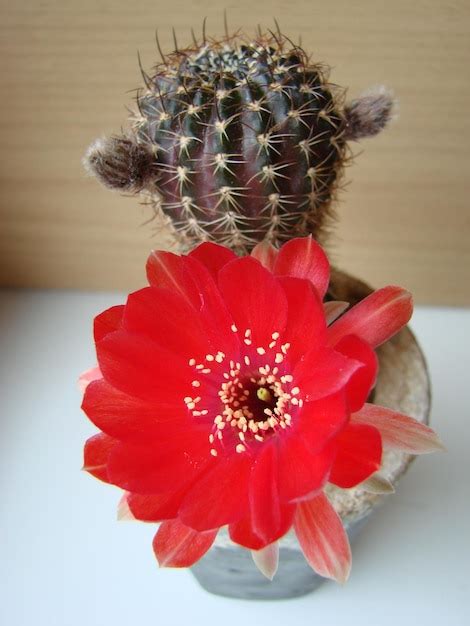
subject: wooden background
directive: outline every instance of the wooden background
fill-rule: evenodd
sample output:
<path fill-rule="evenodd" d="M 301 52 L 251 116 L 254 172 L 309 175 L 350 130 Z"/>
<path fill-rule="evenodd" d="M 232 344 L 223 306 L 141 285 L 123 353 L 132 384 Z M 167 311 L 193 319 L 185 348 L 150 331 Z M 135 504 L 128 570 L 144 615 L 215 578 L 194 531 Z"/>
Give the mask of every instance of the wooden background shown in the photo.
<path fill-rule="evenodd" d="M 208 15 L 208 33 L 223 34 L 223 4 L 212 0 L 74 0 L 1 0 L 1 63 L 2 93 L 0 104 L 0 284 L 12 286 L 61 287 L 93 289 L 131 289 L 144 284 L 143 262 L 151 248 L 170 245 L 168 236 L 142 224 L 152 215 L 134 198 L 125 198 L 103 189 L 82 171 L 81 158 L 88 144 L 99 135 L 119 130 L 126 120 L 125 106 L 132 102 L 131 90 L 141 84 L 137 61 L 137 49 L 148 70 L 158 58 L 153 36 L 157 25 L 164 48 L 171 50 L 171 26 L 175 26 L 181 46 L 190 42 L 190 26 L 200 29 L 203 15 Z M 412 289 L 418 302 L 470 305 L 470 85 L 470 1 L 439 0 L 337 0 L 328 3 L 311 0 L 269 1 L 240 0 L 226 3 L 230 26 L 253 30 L 258 22 L 271 29 L 275 15 L 285 33 L 295 39 L 301 34 L 303 46 L 314 53 L 316 59 L 333 65 L 332 81 L 349 88 L 350 98 L 369 86 L 382 83 L 393 88 L 400 102 L 400 116 L 386 133 L 357 146 L 357 160 L 347 172 L 350 184 L 338 207 L 340 220 L 329 248 L 336 263 L 377 286 L 392 282 Z"/>

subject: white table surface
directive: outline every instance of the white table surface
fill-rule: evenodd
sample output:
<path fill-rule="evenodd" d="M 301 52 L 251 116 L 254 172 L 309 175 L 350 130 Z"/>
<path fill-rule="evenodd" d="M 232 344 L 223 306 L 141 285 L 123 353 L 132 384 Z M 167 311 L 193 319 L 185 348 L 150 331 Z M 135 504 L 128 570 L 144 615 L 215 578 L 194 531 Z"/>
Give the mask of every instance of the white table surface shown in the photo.
<path fill-rule="evenodd" d="M 115 521 L 119 491 L 81 472 L 83 442 L 96 430 L 79 410 L 80 398 L 75 382 L 79 373 L 95 364 L 90 322 L 93 316 L 108 306 L 124 301 L 121 294 L 63 292 L 5 291 L 0 294 L 1 413 L 0 455 L 1 509 L 0 624 L 7 626 L 151 626 L 285 624 L 300 625 L 370 625 L 381 626 L 470 624 L 470 488 L 470 417 L 468 397 L 470 388 L 470 310 L 418 308 L 411 323 L 428 357 L 434 388 L 432 422 L 448 448 L 448 452 L 419 458 L 388 502 L 375 515 L 353 546 L 353 568 L 350 580 L 344 588 L 329 582 L 312 594 L 299 599 L 267 603 L 226 599 L 210 595 L 201 589 L 187 570 L 158 569 L 150 546 L 155 527 L 147 524 Z"/>

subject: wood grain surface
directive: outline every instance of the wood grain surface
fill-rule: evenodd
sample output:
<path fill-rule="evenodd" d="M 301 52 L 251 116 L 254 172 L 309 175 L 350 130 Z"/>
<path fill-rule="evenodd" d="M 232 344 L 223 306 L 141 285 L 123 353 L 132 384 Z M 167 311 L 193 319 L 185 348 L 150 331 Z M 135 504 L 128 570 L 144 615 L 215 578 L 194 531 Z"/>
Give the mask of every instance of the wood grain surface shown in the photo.
<path fill-rule="evenodd" d="M 420 303 L 470 305 L 470 79 L 470 1 L 396 0 L 338 0 L 330 3 L 301 0 L 286 2 L 240 0 L 223 4 L 214 1 L 162 0 L 19 0 L 15 3 L 1 0 L 1 55 L 2 96 L 0 106 L 0 284 L 11 286 L 58 287 L 89 289 L 133 289 L 144 284 L 144 262 L 150 248 L 171 246 L 170 238 L 152 223 L 143 225 L 153 214 L 136 199 L 109 192 L 84 174 L 80 161 L 88 144 L 97 136 L 117 131 L 126 124 L 126 105 L 132 105 L 132 89 L 141 86 L 137 50 L 147 70 L 158 60 L 154 34 L 157 26 L 164 49 L 171 51 L 173 25 L 181 45 L 190 43 L 190 26 L 199 31 L 205 14 L 209 34 L 223 34 L 223 7 L 227 7 L 230 26 L 253 31 L 257 23 L 270 28 L 276 15 L 284 32 L 315 54 L 314 59 L 333 65 L 331 80 L 349 88 L 349 98 L 370 86 L 382 83 L 393 88 L 400 103 L 399 116 L 383 135 L 354 146 L 357 157 L 347 172 L 348 186 L 338 203 L 338 220 L 329 248 L 336 264 L 376 286 L 394 282 L 408 287 Z"/>

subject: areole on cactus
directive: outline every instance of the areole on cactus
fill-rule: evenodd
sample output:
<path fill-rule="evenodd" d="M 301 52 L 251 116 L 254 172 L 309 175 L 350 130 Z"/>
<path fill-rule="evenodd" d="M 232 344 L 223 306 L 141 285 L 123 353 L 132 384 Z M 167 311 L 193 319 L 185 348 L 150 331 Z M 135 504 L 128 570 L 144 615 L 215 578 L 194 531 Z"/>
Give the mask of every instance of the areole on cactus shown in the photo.
<path fill-rule="evenodd" d="M 143 72 L 146 88 L 137 95 L 137 111 L 128 134 L 97 140 L 91 145 L 85 158 L 86 167 L 105 185 L 116 190 L 145 194 L 158 211 L 169 219 L 182 249 L 189 249 L 204 240 L 226 245 L 242 255 L 264 238 L 277 245 L 296 236 L 310 234 L 322 241 L 347 155 L 347 142 L 376 134 L 387 124 L 392 112 L 392 97 L 383 87 L 349 103 L 344 104 L 344 90 L 328 82 L 328 67 L 312 62 L 306 52 L 279 32 L 270 32 L 251 38 L 238 34 L 217 40 L 206 38 L 190 47 L 176 50 L 163 58 L 150 77 Z"/>

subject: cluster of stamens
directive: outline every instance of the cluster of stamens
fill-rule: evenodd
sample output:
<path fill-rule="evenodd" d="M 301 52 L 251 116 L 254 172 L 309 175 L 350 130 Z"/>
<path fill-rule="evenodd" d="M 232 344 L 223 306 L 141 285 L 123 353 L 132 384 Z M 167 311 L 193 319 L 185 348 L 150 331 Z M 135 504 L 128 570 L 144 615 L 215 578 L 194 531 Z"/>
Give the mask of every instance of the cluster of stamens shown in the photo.
<path fill-rule="evenodd" d="M 233 444 L 237 453 L 244 453 L 254 442 L 262 442 L 274 433 L 289 428 L 292 424 L 292 410 L 303 405 L 299 387 L 292 386 L 293 376 L 285 371 L 285 360 L 290 347 L 289 343 L 280 343 L 280 333 L 273 332 L 268 346 L 253 346 L 251 329 L 247 329 L 243 335 L 243 344 L 252 355 L 245 354 L 240 357 L 240 361 L 229 360 L 222 351 L 207 355 L 201 364 L 194 358 L 189 359 L 189 366 L 195 369 L 195 377 L 191 384 L 197 394 L 206 376 L 211 376 L 210 381 L 213 385 L 215 373 L 219 383 L 217 409 L 209 436 L 210 452 L 213 457 L 218 455 L 217 447 Z M 203 408 L 204 402 L 201 395 L 185 396 L 184 402 L 194 418 L 211 418 L 208 408 Z M 259 365 L 259 356 L 269 356 L 265 365 Z M 231 332 L 238 333 L 237 327 L 232 325 Z"/>

